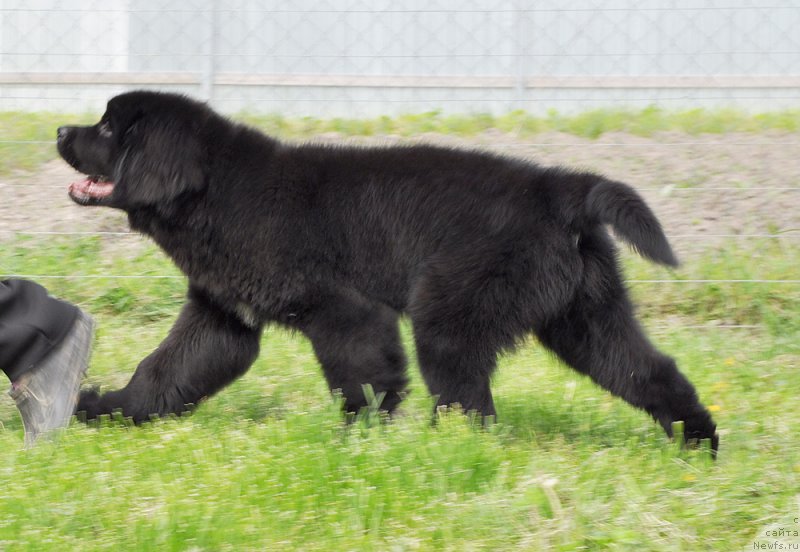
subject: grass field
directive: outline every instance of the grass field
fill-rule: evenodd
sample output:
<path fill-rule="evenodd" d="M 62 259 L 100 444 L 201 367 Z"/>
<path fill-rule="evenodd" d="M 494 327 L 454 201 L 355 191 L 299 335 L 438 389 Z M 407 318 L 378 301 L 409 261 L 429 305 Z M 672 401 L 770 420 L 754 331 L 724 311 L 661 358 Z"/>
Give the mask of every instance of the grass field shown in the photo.
<path fill-rule="evenodd" d="M 800 286 L 794 284 L 732 283 L 648 283 L 635 280 L 798 280 L 800 248 L 794 240 L 725 243 L 670 273 L 624 253 L 626 272 L 644 324 L 659 348 L 675 357 L 715 416 L 721 432 L 720 456 L 714 463 L 703 450 L 685 451 L 667 440 L 653 421 L 557 362 L 533 340 L 502 360 L 493 386 L 499 422 L 485 430 L 461 414 L 441 413 L 435 426 L 430 423 L 431 402 L 412 361 L 410 394 L 399 417 L 385 423 L 376 412 L 364 412 L 354 425 L 343 425 L 336 401 L 330 397 L 308 341 L 277 328 L 265 332 L 261 356 L 244 377 L 184 418 L 159 420 L 137 429 L 118 419 L 87 426 L 75 422 L 57 440 L 23 452 L 21 423 L 10 399 L 0 400 L 0 550 L 233 550 L 456 550 L 753 550 L 756 543 L 779 542 L 788 550 L 800 539 L 766 538 L 766 525 L 800 532 L 800 360 Z M 186 282 L 155 246 L 114 251 L 104 237 L 54 238 L 21 235 L 0 243 L 0 274 L 70 275 L 41 281 L 55 294 L 79 304 L 93 314 L 99 324 L 88 383 L 111 387 L 124 384 L 141 358 L 157 346 L 170 327 L 184 298 Z M 403 323 L 404 341 L 413 360 L 409 325 Z M 126 273 L 158 278 L 108 279 Z"/>
<path fill-rule="evenodd" d="M 755 115 L 731 109 L 711 111 L 699 109 L 680 111 L 665 111 L 654 106 L 639 110 L 598 109 L 575 115 L 565 116 L 554 111 L 545 116 L 534 116 L 518 110 L 499 117 L 487 114 L 451 115 L 435 112 L 369 119 L 348 119 L 286 118 L 279 115 L 260 115 L 241 113 L 233 118 L 258 127 L 275 136 L 286 138 L 306 138 L 329 132 L 358 136 L 389 135 L 412 137 L 427 133 L 451 134 L 469 136 L 491 129 L 527 136 L 549 131 L 558 131 L 594 139 L 606 132 L 625 132 L 640 136 L 649 136 L 657 132 L 674 131 L 688 134 L 773 131 L 800 132 L 800 109 Z M 0 112 L 0 176 L 16 170 L 32 170 L 44 161 L 53 159 L 54 121 L 64 124 L 90 124 L 98 121 L 98 114 L 88 113 L 70 116 L 49 113 Z"/>

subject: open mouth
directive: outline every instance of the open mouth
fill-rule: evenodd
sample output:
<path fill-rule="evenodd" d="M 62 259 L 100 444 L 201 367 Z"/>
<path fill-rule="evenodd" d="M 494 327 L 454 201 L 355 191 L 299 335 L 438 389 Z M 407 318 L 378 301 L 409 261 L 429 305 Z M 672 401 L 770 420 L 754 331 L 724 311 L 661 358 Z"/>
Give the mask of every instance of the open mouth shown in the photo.
<path fill-rule="evenodd" d="M 71 183 L 69 187 L 69 196 L 76 202 L 83 205 L 91 205 L 98 204 L 110 196 L 114 188 L 114 183 L 110 178 L 100 175 L 93 175 L 83 180 Z"/>

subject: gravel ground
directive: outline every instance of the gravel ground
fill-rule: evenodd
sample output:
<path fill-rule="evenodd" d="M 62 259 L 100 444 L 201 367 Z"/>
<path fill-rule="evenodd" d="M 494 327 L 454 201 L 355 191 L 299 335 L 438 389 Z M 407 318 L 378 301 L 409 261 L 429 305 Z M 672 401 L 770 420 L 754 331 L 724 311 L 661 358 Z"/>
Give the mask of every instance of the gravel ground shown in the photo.
<path fill-rule="evenodd" d="M 473 138 L 432 135 L 419 136 L 418 141 L 449 145 L 485 148 L 533 160 L 545 165 L 555 164 L 591 170 L 628 183 L 640 190 L 659 216 L 680 257 L 695 255 L 718 245 L 730 235 L 743 236 L 780 232 L 789 232 L 785 239 L 800 239 L 800 135 L 775 132 L 754 134 L 694 135 L 664 133 L 648 138 L 619 133 L 605 134 L 595 141 L 561 133 L 549 133 L 523 138 L 490 130 Z M 0 203 L 0 241 L 12 240 L 15 232 L 126 232 L 127 226 L 125 215 L 109 209 L 86 209 L 73 204 L 66 195 L 67 184 L 79 176 L 63 162 L 55 159 L 33 174 L 16 174 L 0 179 L 0 193 L 14 199 Z M 356 143 L 397 143 L 401 138 L 389 136 L 378 139 L 346 139 Z M 342 142 L 344 138 L 330 133 L 316 139 L 325 142 Z M 122 238 L 135 243 L 138 238 Z"/>

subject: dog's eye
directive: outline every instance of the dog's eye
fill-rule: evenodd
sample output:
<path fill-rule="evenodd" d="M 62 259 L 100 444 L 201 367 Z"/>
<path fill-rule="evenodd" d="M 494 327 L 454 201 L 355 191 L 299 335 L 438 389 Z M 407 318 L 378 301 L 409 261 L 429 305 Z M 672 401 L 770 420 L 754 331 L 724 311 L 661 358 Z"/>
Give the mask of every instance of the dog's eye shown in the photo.
<path fill-rule="evenodd" d="M 111 126 L 108 121 L 102 121 L 98 127 L 98 134 L 102 137 L 106 138 L 111 136 L 112 132 Z"/>

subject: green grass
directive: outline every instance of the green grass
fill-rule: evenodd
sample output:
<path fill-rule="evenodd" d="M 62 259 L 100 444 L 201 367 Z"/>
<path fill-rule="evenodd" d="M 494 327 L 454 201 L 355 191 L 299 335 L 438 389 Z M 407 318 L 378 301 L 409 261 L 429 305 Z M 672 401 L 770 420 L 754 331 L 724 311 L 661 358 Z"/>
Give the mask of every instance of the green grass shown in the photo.
<path fill-rule="evenodd" d="M 750 550 L 761 527 L 796 516 L 800 491 L 800 411 L 797 407 L 800 361 L 800 287 L 771 285 L 632 283 L 644 323 L 657 345 L 675 357 L 717 419 L 722 435 L 720 458 L 713 463 L 700 451 L 681 451 L 645 416 L 559 364 L 532 340 L 502 360 L 494 385 L 499 423 L 484 431 L 466 417 L 448 412 L 433 427 L 429 422 L 430 401 L 413 364 L 411 391 L 400 417 L 384 424 L 367 413 L 354 425 L 345 426 L 329 395 L 309 344 L 302 336 L 271 328 L 264 335 L 261 355 L 247 375 L 206 402 L 190 417 L 162 420 L 137 428 L 109 420 L 90 427 L 75 423 L 56 442 L 22 452 L 22 427 L 10 399 L 0 400 L 0 549 L 7 550 L 560 550 Z M 40 279 L 53 293 L 82 305 L 98 319 L 98 331 L 88 382 L 109 387 L 125 384 L 137 362 L 165 336 L 181 303 L 186 282 L 153 246 L 131 258 L 111 255 L 101 238 L 56 241 L 21 237 L 0 245 L 0 273 L 66 275 L 70 278 Z M 776 241 L 746 247 L 727 245 L 671 274 L 625 255 L 626 273 L 630 279 L 796 279 L 800 248 Z M 85 278 L 111 274 L 168 275 L 170 279 Z M 719 329 L 707 322 L 744 323 L 752 328 Z M 402 324 L 403 338 L 411 353 L 410 327 Z"/>
<path fill-rule="evenodd" d="M 709 110 L 697 109 L 678 111 L 649 107 L 641 110 L 619 109 L 598 109 L 575 115 L 566 115 L 553 111 L 543 116 L 535 116 L 522 111 L 514 111 L 504 115 L 481 114 L 453 115 L 437 111 L 369 119 L 349 119 L 289 118 L 276 114 L 268 115 L 241 113 L 233 117 L 281 138 L 304 139 L 325 133 L 335 132 L 350 136 L 396 135 L 406 137 L 429 133 L 473 136 L 490 129 L 526 136 L 549 131 L 558 131 L 594 139 L 608 132 L 623 132 L 649 137 L 658 132 L 674 131 L 692 134 L 739 132 L 761 132 L 769 130 L 796 132 L 800 129 L 800 109 L 757 114 L 730 109 Z M 57 157 L 54 145 L 55 129 L 62 124 L 85 124 L 96 121 L 97 114 L 71 115 L 44 113 L 0 112 L 0 176 L 20 170 L 33 170 L 42 163 Z"/>
<path fill-rule="evenodd" d="M 772 239 L 757 244 L 738 241 L 705 252 L 701 262 L 696 260 L 672 273 L 656 269 L 640 258 L 629 258 L 627 275 L 630 280 L 674 279 L 679 280 L 704 280 L 708 282 L 682 284 L 672 283 L 659 285 L 657 294 L 652 293 L 656 284 L 631 284 L 638 304 L 648 313 L 659 316 L 686 316 L 723 325 L 754 325 L 775 336 L 800 334 L 800 319 L 797 315 L 800 304 L 798 261 L 798 248 L 795 241 Z M 761 280 L 776 280 L 788 282 L 768 284 Z M 741 280 L 738 282 L 720 282 L 724 280 Z"/>
<path fill-rule="evenodd" d="M 721 458 L 712 464 L 701 451 L 680 451 L 649 418 L 560 365 L 532 340 L 502 360 L 494 385 L 500 423 L 484 431 L 459 414 L 444 414 L 435 428 L 429 422 L 431 402 L 412 362 L 410 393 L 400 418 L 378 425 L 370 413 L 346 427 L 328 393 L 308 341 L 276 328 L 265 332 L 261 356 L 247 375 L 185 418 L 164 420 L 139 428 L 108 421 L 88 427 L 75 423 L 55 443 L 22 452 L 22 426 L 10 399 L 0 400 L 0 550 L 477 550 L 750 550 L 760 528 L 796 516 L 800 494 L 800 416 L 796 398 L 800 379 L 800 286 L 788 284 L 736 283 L 630 283 L 646 328 L 660 348 L 675 357 L 717 419 L 722 433 Z M 184 299 L 185 279 L 153 246 L 132 257 L 113 255 L 100 237 L 65 241 L 20 236 L 0 244 L 0 274 L 65 275 L 69 278 L 40 279 L 51 291 L 88 309 L 100 323 L 88 383 L 112 387 L 124 385 L 138 361 L 163 339 Z M 642 111 L 598 110 L 574 116 L 525 114 L 452 116 L 437 112 L 367 120 L 291 119 L 243 114 L 235 116 L 277 136 L 301 139 L 328 132 L 362 136 L 441 133 L 471 136 L 493 128 L 523 136 L 556 130 L 594 139 L 613 131 L 648 136 L 665 131 L 699 133 L 799 131 L 800 111 L 753 115 L 732 111 L 667 112 L 650 107 Z M 626 273 L 631 280 L 796 280 L 800 249 L 790 241 L 773 240 L 747 245 L 727 243 L 671 274 L 626 254 Z M 94 116 L 0 113 L 0 175 L 32 170 L 56 155 L 51 141 L 57 124 L 92 121 Z M 109 279 L 108 274 L 134 274 L 169 278 Z M 404 322 L 401 332 L 411 354 L 410 327 Z M 725 330 L 717 324 L 747 326 Z"/>
<path fill-rule="evenodd" d="M 55 146 L 56 129 L 63 124 L 88 124 L 96 120 L 97 116 L 90 114 L 78 115 L 66 117 L 62 114 L 47 113 L 11 112 L 0 112 L 0 176 L 11 174 L 15 171 L 33 171 L 43 163 L 57 157 Z"/>
<path fill-rule="evenodd" d="M 235 117 L 275 135 L 302 138 L 329 132 L 363 136 L 384 135 L 415 136 L 426 133 L 435 133 L 470 136 L 493 129 L 525 136 L 543 132 L 558 131 L 594 139 L 608 132 L 624 132 L 648 137 L 658 132 L 675 131 L 689 134 L 743 132 L 759 132 L 770 130 L 793 132 L 800 130 L 800 110 L 790 110 L 772 113 L 754 114 L 732 109 L 667 111 L 654 106 L 639 110 L 623 109 L 597 109 L 574 115 L 566 115 L 553 111 L 544 116 L 535 116 L 520 110 L 497 116 L 483 113 L 464 115 L 451 115 L 437 111 L 371 119 L 324 119 L 310 118 L 294 119 L 276 115 L 258 115 L 243 113 Z"/>

